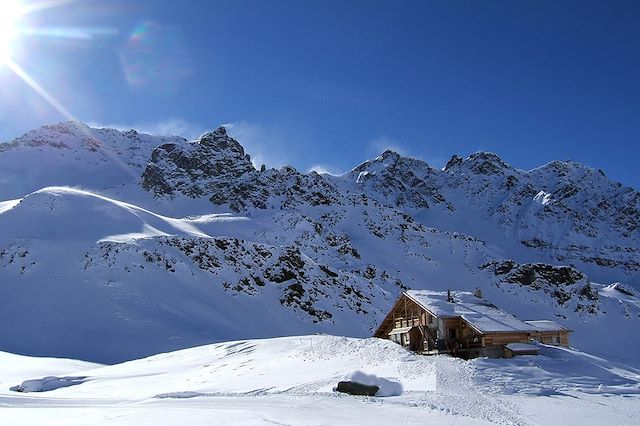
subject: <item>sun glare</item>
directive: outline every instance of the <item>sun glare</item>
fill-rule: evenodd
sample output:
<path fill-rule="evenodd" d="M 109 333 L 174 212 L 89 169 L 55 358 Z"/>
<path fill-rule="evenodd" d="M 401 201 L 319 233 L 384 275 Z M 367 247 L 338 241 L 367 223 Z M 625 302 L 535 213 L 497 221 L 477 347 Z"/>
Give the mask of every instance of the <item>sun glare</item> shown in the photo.
<path fill-rule="evenodd" d="M 12 43 L 17 35 L 18 29 L 17 25 L 19 19 L 24 12 L 24 9 L 19 0 L 0 0 L 0 59 L 3 59 L 9 56 Z"/>

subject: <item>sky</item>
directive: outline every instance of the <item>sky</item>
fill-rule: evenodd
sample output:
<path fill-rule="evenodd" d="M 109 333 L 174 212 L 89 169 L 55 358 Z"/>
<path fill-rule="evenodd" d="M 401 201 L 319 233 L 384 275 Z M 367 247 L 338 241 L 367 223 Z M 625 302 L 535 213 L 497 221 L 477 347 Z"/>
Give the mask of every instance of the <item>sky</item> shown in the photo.
<path fill-rule="evenodd" d="M 492 151 L 517 168 L 531 169 L 553 160 L 574 160 L 604 171 L 610 178 L 640 189 L 640 1 L 493 1 L 257 0 L 130 0 L 22 1 L 23 5 L 48 5 L 18 18 L 7 54 L 14 66 L 0 61 L 0 141 L 8 141 L 32 128 L 72 118 L 95 125 L 137 129 L 157 134 L 175 133 L 191 138 L 224 123 L 256 161 L 274 168 L 288 163 L 303 171 L 313 169 L 340 174 L 389 148 L 441 168 L 453 154 L 465 156 L 477 151 Z M 0 0 L 0 19 L 5 0 Z"/>

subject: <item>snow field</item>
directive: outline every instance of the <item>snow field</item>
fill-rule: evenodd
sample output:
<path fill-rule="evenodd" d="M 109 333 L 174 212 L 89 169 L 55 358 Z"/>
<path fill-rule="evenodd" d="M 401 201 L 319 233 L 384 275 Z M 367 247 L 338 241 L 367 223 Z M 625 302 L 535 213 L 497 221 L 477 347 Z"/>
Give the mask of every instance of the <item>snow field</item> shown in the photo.
<path fill-rule="evenodd" d="M 545 355 L 536 357 L 526 356 L 509 359 L 478 359 L 469 361 L 443 356 L 428 357 L 413 355 L 392 342 L 373 338 L 360 339 L 323 335 L 228 342 L 192 348 L 109 366 L 98 366 L 74 361 L 30 358 L 1 353 L 0 377 L 11 377 L 0 381 L 0 423 L 25 424 L 56 424 L 55 419 L 62 418 L 69 424 L 103 423 L 108 424 L 211 424 L 309 424 L 494 424 L 541 425 L 562 418 L 565 409 L 574 414 L 575 425 L 585 421 L 584 411 L 595 424 L 629 424 L 640 415 L 640 377 L 635 370 L 572 350 L 542 346 Z M 332 392 L 333 388 L 342 378 L 372 376 L 401 386 L 402 394 L 388 397 L 358 397 Z M 21 393 L 10 391 L 8 387 L 29 380 L 31 384 L 56 372 L 59 378 L 82 378 L 74 385 L 45 392 Z"/>

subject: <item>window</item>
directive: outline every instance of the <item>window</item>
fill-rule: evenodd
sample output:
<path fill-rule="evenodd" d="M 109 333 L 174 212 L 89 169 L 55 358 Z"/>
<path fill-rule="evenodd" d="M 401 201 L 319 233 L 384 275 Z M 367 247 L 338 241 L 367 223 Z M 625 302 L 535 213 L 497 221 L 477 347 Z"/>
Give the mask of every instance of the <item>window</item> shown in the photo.
<path fill-rule="evenodd" d="M 452 328 L 453 329 L 449 329 L 449 338 L 451 339 L 455 339 L 457 336 L 457 330 Z"/>
<path fill-rule="evenodd" d="M 559 343 L 559 337 L 557 336 L 552 336 L 551 340 L 553 345 L 558 345 Z"/>

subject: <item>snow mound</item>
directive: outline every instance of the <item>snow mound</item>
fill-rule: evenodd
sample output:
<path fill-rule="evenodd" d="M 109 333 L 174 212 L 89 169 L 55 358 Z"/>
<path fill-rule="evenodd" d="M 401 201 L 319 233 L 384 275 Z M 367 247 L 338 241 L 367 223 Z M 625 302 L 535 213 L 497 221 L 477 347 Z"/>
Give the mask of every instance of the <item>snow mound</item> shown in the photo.
<path fill-rule="evenodd" d="M 72 374 L 79 371 L 93 369 L 101 367 L 103 365 L 88 362 L 68 359 L 40 357 L 32 357 L 8 353 L 4 352 L 0 352 L 0 389 L 5 389 L 26 378 L 43 377 L 46 375 L 56 375 L 58 376 Z"/>
<path fill-rule="evenodd" d="M 74 377 L 66 377 L 48 376 L 41 379 L 26 380 L 21 385 L 10 388 L 14 391 L 27 393 L 32 392 L 46 392 L 61 388 L 73 386 L 83 383 L 86 377 L 82 376 Z"/>
<path fill-rule="evenodd" d="M 603 291 L 614 291 L 614 290 L 628 296 L 634 296 L 635 294 L 634 290 L 631 287 L 623 285 L 622 283 L 617 282 L 604 287 Z"/>

